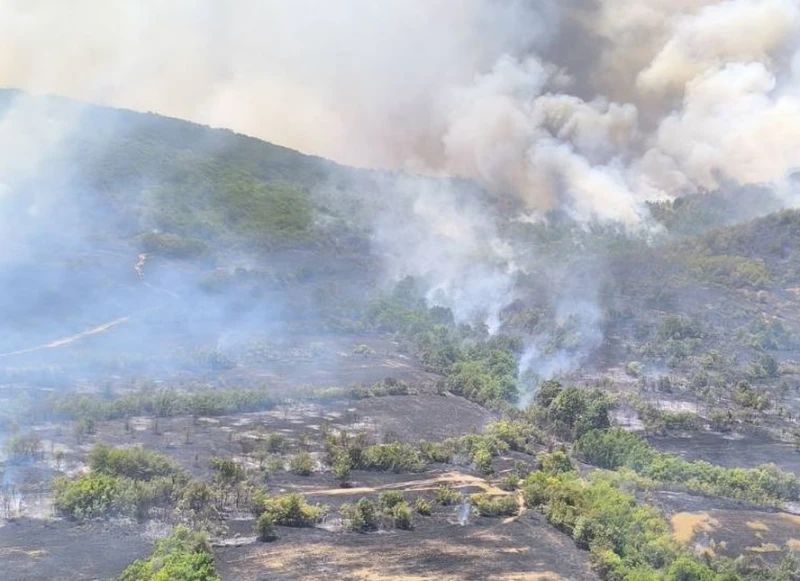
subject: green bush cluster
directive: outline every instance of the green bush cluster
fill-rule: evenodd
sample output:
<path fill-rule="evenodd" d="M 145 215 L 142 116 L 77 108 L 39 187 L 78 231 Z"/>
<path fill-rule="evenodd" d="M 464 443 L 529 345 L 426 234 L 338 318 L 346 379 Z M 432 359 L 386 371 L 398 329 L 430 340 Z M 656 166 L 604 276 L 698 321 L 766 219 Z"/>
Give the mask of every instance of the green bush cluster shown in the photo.
<path fill-rule="evenodd" d="M 349 388 L 349 396 L 354 399 L 359 400 L 374 397 L 382 397 L 404 395 L 408 395 L 410 391 L 408 384 L 394 378 L 388 378 L 383 381 L 368 385 L 360 385 Z"/>
<path fill-rule="evenodd" d="M 456 327 L 451 311 L 438 307 L 428 308 L 413 278 L 407 278 L 400 282 L 392 293 L 374 300 L 366 309 L 366 319 L 369 325 L 378 330 L 399 333 L 413 344 L 427 370 L 444 376 L 438 389 L 451 392 L 481 404 L 493 407 L 502 407 L 518 400 L 517 371 L 518 356 L 522 346 L 519 340 L 503 335 L 486 337 L 481 330 L 464 326 Z"/>
<path fill-rule="evenodd" d="M 144 518 L 152 508 L 164 508 L 174 506 L 188 482 L 188 476 L 169 459 L 158 453 L 137 448 L 122 449 L 97 446 L 90 453 L 91 472 L 73 479 L 65 477 L 53 479 L 52 486 L 54 505 L 58 511 L 70 518 L 81 519 L 95 518 L 112 514 Z"/>
<path fill-rule="evenodd" d="M 221 581 L 215 570 L 213 557 L 204 534 L 192 531 L 186 527 L 178 526 L 166 537 L 156 542 L 155 547 L 148 558 L 135 561 L 128 566 L 119 577 L 119 581 Z"/>
<path fill-rule="evenodd" d="M 600 475 L 588 480 L 583 479 L 575 472 L 553 473 L 533 472 L 524 481 L 523 494 L 527 507 L 541 510 L 550 523 L 572 537 L 578 547 L 591 551 L 593 564 L 603 578 L 611 580 L 663 580 L 677 560 L 682 557 L 682 550 L 672 538 L 668 524 L 656 509 L 637 502 L 634 496 L 621 491 Z M 704 564 L 693 560 L 705 574 L 706 570 L 715 579 L 713 571 Z M 703 579 L 703 577 L 687 577 L 686 579 Z"/>
<path fill-rule="evenodd" d="M 558 437 L 570 441 L 577 439 L 590 430 L 604 429 L 610 426 L 609 414 L 611 407 L 611 401 L 605 393 L 596 389 L 583 389 L 575 387 L 564 387 L 556 381 L 546 381 L 540 385 L 534 397 L 534 402 L 528 412 L 535 422 L 545 427 Z"/>
<path fill-rule="evenodd" d="M 290 460 L 290 470 L 294 473 L 301 476 L 310 476 L 313 472 L 316 464 L 312 456 L 307 451 L 302 451 L 294 455 Z"/>
<path fill-rule="evenodd" d="M 702 493 L 755 502 L 772 503 L 780 501 L 796 501 L 800 496 L 800 480 L 791 473 L 781 471 L 775 465 L 766 465 L 755 468 L 726 468 L 703 461 L 689 461 L 673 455 L 657 451 L 639 437 L 619 428 L 604 431 L 593 431 L 586 434 L 576 443 L 575 452 L 583 461 L 604 468 L 612 470 L 627 468 L 646 478 L 659 482 L 675 484 Z"/>
<path fill-rule="evenodd" d="M 398 442 L 387 444 L 374 444 L 366 448 L 357 467 L 362 469 L 369 470 L 391 471 L 396 473 L 407 472 L 421 472 L 424 468 L 424 464 L 418 450 L 410 444 Z"/>
<path fill-rule="evenodd" d="M 89 453 L 89 466 L 93 472 L 107 475 L 124 477 L 136 480 L 151 480 L 155 478 L 181 474 L 183 472 L 171 458 L 157 452 L 139 447 L 121 448 L 98 444 Z"/>
<path fill-rule="evenodd" d="M 298 527 L 311 527 L 321 519 L 328 510 L 324 505 L 308 503 L 300 493 L 291 493 L 274 496 L 269 496 L 263 493 L 257 493 L 252 500 L 252 511 L 258 520 L 266 513 L 272 519 L 272 523 L 277 526 Z"/>
<path fill-rule="evenodd" d="M 56 417 L 71 419 L 90 418 L 96 420 L 107 420 L 144 415 L 162 417 L 170 417 L 182 415 L 207 416 L 215 416 L 233 413 L 260 411 L 274 408 L 278 402 L 264 389 L 229 388 L 224 390 L 202 389 L 195 391 L 181 391 L 171 388 L 164 389 L 143 389 L 137 392 L 108 400 L 86 395 L 72 395 L 55 398 L 48 403 L 49 408 Z"/>
<path fill-rule="evenodd" d="M 436 489 L 435 494 L 436 503 L 445 506 L 453 505 L 461 501 L 461 494 L 450 486 L 446 484 L 439 484 Z"/>
<path fill-rule="evenodd" d="M 346 530 L 361 532 L 365 532 L 377 529 L 379 524 L 378 515 L 378 510 L 373 501 L 366 498 L 361 498 L 355 503 L 344 503 L 340 508 L 340 515 Z"/>
<path fill-rule="evenodd" d="M 476 509 L 481 516 L 490 517 L 513 516 L 517 514 L 519 510 L 517 500 L 515 495 L 511 494 L 499 496 L 495 496 L 484 493 L 477 493 L 469 496 L 470 502 Z"/>

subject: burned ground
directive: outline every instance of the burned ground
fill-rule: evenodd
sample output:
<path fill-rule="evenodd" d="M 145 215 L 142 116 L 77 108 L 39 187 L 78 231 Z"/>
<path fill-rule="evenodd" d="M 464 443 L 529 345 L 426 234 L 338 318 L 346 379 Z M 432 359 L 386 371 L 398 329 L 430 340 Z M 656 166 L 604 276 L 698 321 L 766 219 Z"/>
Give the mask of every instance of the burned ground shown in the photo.
<path fill-rule="evenodd" d="M 394 531 L 383 534 L 332 533 L 324 531 L 306 532 L 289 532 L 277 543 L 222 547 L 217 550 L 221 575 L 226 580 L 254 581 L 268 579 L 326 578 L 348 580 L 454 580 L 556 581 L 568 579 L 594 579 L 586 558 L 569 540 L 538 518 L 523 517 L 507 524 L 494 519 L 476 519 L 465 526 L 449 522 L 438 516 L 418 520 L 415 531 Z"/>

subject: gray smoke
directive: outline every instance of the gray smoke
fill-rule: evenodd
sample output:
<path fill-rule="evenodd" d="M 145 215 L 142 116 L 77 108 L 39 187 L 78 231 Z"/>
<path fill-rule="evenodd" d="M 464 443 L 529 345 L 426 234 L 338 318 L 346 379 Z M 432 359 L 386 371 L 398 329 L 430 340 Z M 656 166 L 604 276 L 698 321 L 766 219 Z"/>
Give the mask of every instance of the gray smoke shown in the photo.
<path fill-rule="evenodd" d="M 791 178 L 800 166 L 800 0 L 581 0 L 528 2 L 521 0 L 388 0 L 196 1 L 115 3 L 87 0 L 66 3 L 12 0 L 0 3 L 0 84 L 166 114 L 226 127 L 353 165 L 473 179 L 525 220 L 545 220 L 553 211 L 581 222 L 619 223 L 631 231 L 653 228 L 644 203 L 732 183 L 768 185 L 790 206 L 798 202 Z M 452 307 L 459 321 L 481 318 L 494 330 L 500 313 L 513 299 L 513 277 L 527 270 L 479 199 L 463 195 L 458 185 L 407 178 L 386 178 L 381 195 L 396 195 L 399 206 L 387 205 L 372 226 L 374 244 L 384 256 L 389 279 L 412 274 L 425 281 L 429 302 Z M 23 107 L 2 119 L 0 150 L 3 176 L 35 169 L 39 155 L 66 130 L 57 126 L 31 126 Z M 2 214 L 0 255 L 24 253 L 28 245 Z M 54 200 L 45 193 L 26 202 L 31 220 Z M 598 322 L 584 295 L 572 302 L 596 330 Z"/>

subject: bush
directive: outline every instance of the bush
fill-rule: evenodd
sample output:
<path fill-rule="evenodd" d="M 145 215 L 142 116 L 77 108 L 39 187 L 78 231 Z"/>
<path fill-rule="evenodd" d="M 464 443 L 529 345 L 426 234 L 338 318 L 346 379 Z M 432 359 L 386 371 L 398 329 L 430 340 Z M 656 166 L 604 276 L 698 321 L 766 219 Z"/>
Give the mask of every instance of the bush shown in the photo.
<path fill-rule="evenodd" d="M 417 497 L 415 504 L 415 508 L 416 512 L 422 516 L 430 516 L 432 513 L 430 503 L 422 497 Z"/>
<path fill-rule="evenodd" d="M 470 494 L 470 502 L 477 510 L 481 516 L 491 517 L 510 516 L 516 515 L 519 509 L 515 495 L 512 494 L 500 496 L 491 496 L 484 493 Z"/>
<path fill-rule="evenodd" d="M 311 455 L 307 452 L 303 451 L 291 458 L 290 463 L 290 470 L 294 473 L 301 476 L 310 476 L 314 469 L 315 463 Z"/>
<path fill-rule="evenodd" d="M 100 517 L 112 512 L 114 508 L 119 509 L 119 493 L 121 486 L 117 478 L 104 474 L 90 474 L 81 476 L 74 480 L 66 478 L 58 478 L 53 481 L 52 486 L 55 507 L 63 514 L 71 518 L 84 519 Z"/>
<path fill-rule="evenodd" d="M 389 444 L 378 444 L 367 447 L 364 451 L 359 467 L 365 469 L 391 471 L 396 473 L 407 472 L 421 472 L 424 468 L 424 464 L 417 450 L 409 444 L 397 442 Z"/>
<path fill-rule="evenodd" d="M 270 512 L 264 512 L 256 519 L 255 530 L 259 541 L 266 542 L 271 542 L 278 539 L 277 530 L 275 524 L 275 520 L 273 516 Z"/>
<path fill-rule="evenodd" d="M 419 446 L 421 457 L 427 463 L 438 463 L 447 464 L 452 463 L 453 457 L 455 453 L 455 446 L 452 440 L 448 440 L 441 442 L 431 442 L 423 441 L 419 442 Z"/>
<path fill-rule="evenodd" d="M 404 501 L 396 504 L 392 507 L 391 512 L 393 518 L 394 526 L 399 529 L 406 530 L 410 530 L 413 528 L 411 508 Z"/>
<path fill-rule="evenodd" d="M 89 464 L 93 472 L 115 476 L 121 476 L 136 480 L 150 480 L 157 477 L 178 475 L 183 472 L 172 460 L 172 459 L 157 452 L 138 447 L 126 448 L 115 448 L 99 444 L 91 450 L 89 457 Z"/>
<path fill-rule="evenodd" d="M 539 455 L 538 460 L 540 466 L 543 471 L 555 474 L 572 471 L 574 468 L 570 458 L 563 450 L 556 450 L 550 453 L 543 453 Z"/>
<path fill-rule="evenodd" d="M 338 453 L 332 467 L 332 471 L 334 475 L 341 483 L 345 483 L 350 479 L 351 473 L 351 460 L 348 454 L 344 453 Z"/>
<path fill-rule="evenodd" d="M 4 449 L 12 461 L 17 461 L 35 458 L 41 453 L 41 440 L 37 434 L 33 433 L 27 434 L 15 434 L 9 437 L 3 446 Z"/>
<path fill-rule="evenodd" d="M 732 398 L 734 402 L 743 407 L 760 411 L 769 408 L 769 401 L 765 394 L 759 392 L 746 381 L 740 381 L 733 390 Z"/>
<path fill-rule="evenodd" d="M 688 557 L 678 557 L 669 568 L 666 577 L 666 581 L 713 581 L 716 577 L 715 573 L 705 565 L 695 560 Z"/>
<path fill-rule="evenodd" d="M 484 448 L 476 450 L 472 458 L 475 469 L 485 475 L 492 474 L 494 471 L 492 463 L 492 457 L 490 452 Z"/>
<path fill-rule="evenodd" d="M 348 530 L 360 532 L 364 532 L 377 529 L 378 523 L 378 513 L 374 503 L 367 498 L 362 498 L 354 504 L 346 503 L 340 507 L 340 514 L 344 522 L 344 526 Z"/>
<path fill-rule="evenodd" d="M 170 535 L 156 542 L 153 552 L 147 559 L 136 561 L 127 567 L 120 576 L 119 581 L 220 581 L 220 577 L 216 573 L 214 569 L 214 560 L 207 543 L 206 537 L 201 533 L 193 532 L 182 525 L 174 529 Z"/>
<path fill-rule="evenodd" d="M 222 458 L 213 458 L 209 461 L 214 474 L 214 479 L 225 486 L 232 486 L 245 480 L 245 471 L 235 460 Z"/>
<path fill-rule="evenodd" d="M 270 515 L 274 524 L 279 526 L 296 527 L 311 527 L 326 513 L 327 507 L 318 504 L 314 505 L 309 504 L 301 494 L 291 493 L 272 497 L 268 497 L 262 494 L 254 496 L 253 503 L 253 510 L 258 518 L 266 514 Z"/>
<path fill-rule="evenodd" d="M 441 505 L 447 506 L 459 502 L 461 497 L 460 493 L 448 485 L 444 484 L 437 485 L 436 494 L 436 502 Z"/>
<path fill-rule="evenodd" d="M 398 491 L 389 491 L 379 494 L 379 504 L 382 510 L 386 511 L 390 511 L 397 505 L 405 502 L 403 494 Z"/>

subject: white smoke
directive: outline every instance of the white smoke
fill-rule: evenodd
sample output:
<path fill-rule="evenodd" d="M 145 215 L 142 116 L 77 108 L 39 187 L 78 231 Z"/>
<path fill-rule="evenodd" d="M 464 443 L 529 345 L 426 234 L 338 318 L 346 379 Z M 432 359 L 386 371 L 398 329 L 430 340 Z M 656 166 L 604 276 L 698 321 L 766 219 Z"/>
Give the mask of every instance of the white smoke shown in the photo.
<path fill-rule="evenodd" d="M 168 3 L 144 0 L 134 3 L 77 0 L 70 2 L 7 0 L 0 4 L 0 84 L 41 92 L 59 93 L 95 102 L 157 112 L 222 126 L 350 164 L 474 178 L 496 197 L 517 204 L 531 221 L 556 211 L 580 221 L 619 222 L 632 229 L 649 226 L 645 202 L 730 183 L 771 185 L 791 204 L 798 202 L 790 180 L 800 165 L 800 0 L 577 0 L 529 2 L 521 0 L 343 0 L 335 3 L 321 0 L 175 0 Z M 426 280 L 430 301 L 452 307 L 460 321 L 482 316 L 495 328 L 501 309 L 513 299 L 513 277 L 520 267 L 483 207 L 445 187 L 401 180 L 391 187 L 403 187 L 405 223 L 392 213 L 377 220 L 374 238 L 392 276 L 416 275 Z"/>
<path fill-rule="evenodd" d="M 226 3 L 219 0 L 121 3 L 81 0 L 71 3 L 6 1 L 0 7 L 0 83 L 41 92 L 55 92 L 113 105 L 150 110 L 224 126 L 352 164 L 409 169 L 476 177 L 498 195 L 518 197 L 535 213 L 564 208 L 578 219 L 607 219 L 636 224 L 644 218 L 643 201 L 719 183 L 716 176 L 745 183 L 781 184 L 797 167 L 795 139 L 800 7 L 797 0 L 603 0 L 529 3 L 518 0 L 408 0 L 324 2 L 313 0 Z M 581 50 L 595 58 L 568 59 Z M 765 148 L 756 145 L 768 132 L 770 141 Z"/>

